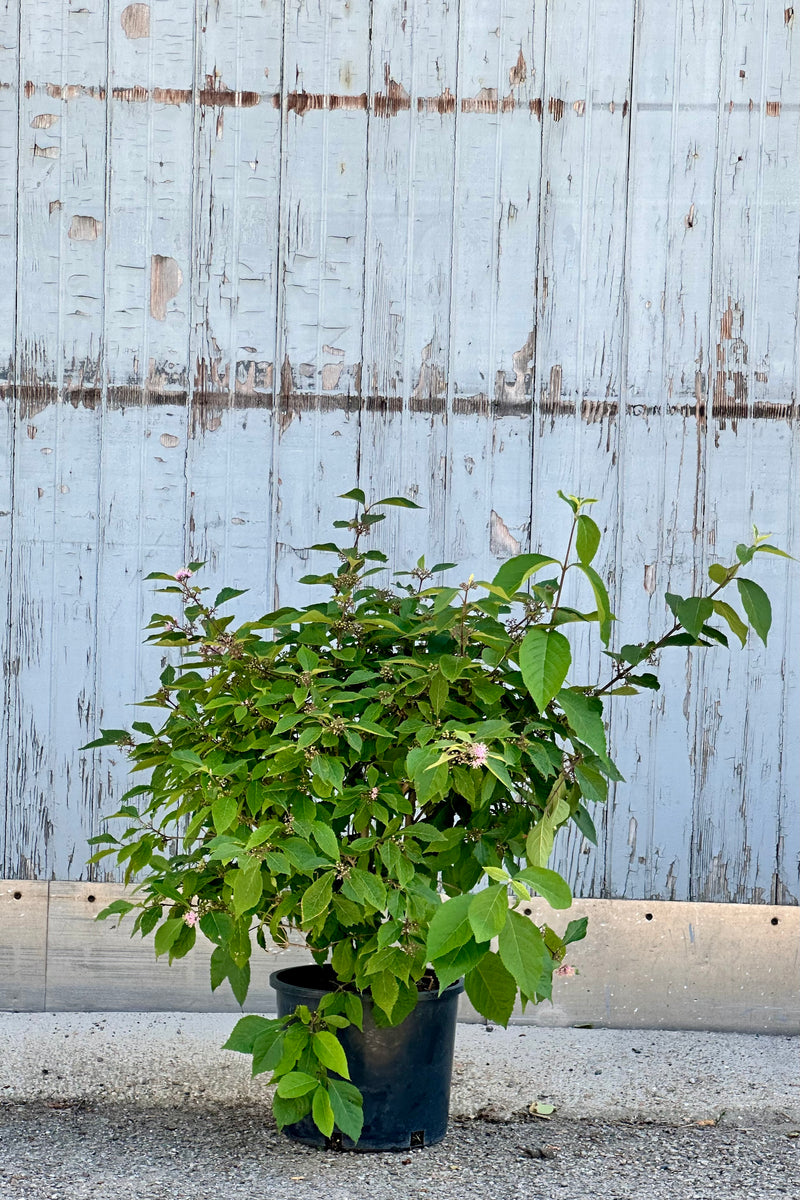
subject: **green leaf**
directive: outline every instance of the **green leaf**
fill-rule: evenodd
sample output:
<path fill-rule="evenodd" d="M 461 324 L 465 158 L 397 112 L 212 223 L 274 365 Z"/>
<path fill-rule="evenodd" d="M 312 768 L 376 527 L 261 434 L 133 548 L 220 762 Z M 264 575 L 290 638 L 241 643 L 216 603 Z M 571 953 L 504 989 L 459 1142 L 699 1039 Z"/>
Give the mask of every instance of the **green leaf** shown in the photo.
<path fill-rule="evenodd" d="M 309 873 L 320 867 L 330 867 L 330 860 L 320 857 L 308 843 L 299 837 L 292 837 L 279 844 L 281 849 L 293 867 L 304 873 Z"/>
<path fill-rule="evenodd" d="M 242 1018 L 236 1023 L 228 1039 L 221 1048 L 242 1053 L 251 1054 L 256 1040 L 263 1033 L 280 1033 L 283 1027 L 281 1020 L 272 1020 L 256 1015 L 249 1015 Z"/>
<path fill-rule="evenodd" d="M 529 919 L 514 911 L 509 909 L 506 923 L 498 938 L 498 950 L 503 963 L 525 995 L 532 997 L 541 990 L 540 981 L 548 954 L 544 941 L 538 929 Z"/>
<path fill-rule="evenodd" d="M 314 1077 L 302 1071 L 293 1071 L 281 1077 L 277 1086 L 277 1096 L 292 1098 L 304 1095 L 318 1086 L 319 1081 Z"/>
<path fill-rule="evenodd" d="M 363 1032 L 363 1004 L 359 996 L 347 991 L 344 996 L 344 1000 L 345 1014 L 350 1022 Z"/>
<path fill-rule="evenodd" d="M 586 935 L 588 923 L 588 917 L 584 917 L 570 921 L 562 940 L 565 945 L 573 943 L 583 939 Z"/>
<path fill-rule="evenodd" d="M 595 569 L 586 563 L 580 562 L 576 564 L 586 577 L 591 585 L 595 600 L 600 628 L 600 637 L 604 645 L 608 644 L 610 637 L 612 614 L 607 590 L 603 581 Z"/>
<path fill-rule="evenodd" d="M 572 903 L 572 894 L 568 883 L 556 872 L 543 867 L 531 866 L 518 873 L 515 879 L 531 885 L 554 909 L 568 909 Z"/>
<path fill-rule="evenodd" d="M 218 835 L 227 831 L 233 823 L 238 813 L 238 799 L 224 792 L 213 802 L 211 810 L 215 831 Z"/>
<path fill-rule="evenodd" d="M 535 627 L 525 635 L 519 649 L 519 664 L 525 686 L 541 713 L 558 692 L 564 682 L 571 663 L 570 645 L 566 637 L 556 631 Z"/>
<path fill-rule="evenodd" d="M 587 745 L 599 756 L 604 759 L 607 755 L 606 735 L 603 719 L 603 704 L 599 697 L 587 695 L 579 691 L 571 689 L 561 689 L 556 698 L 560 707 L 567 717 L 570 726 L 579 739 Z"/>
<path fill-rule="evenodd" d="M 608 795 L 608 784 L 606 779 L 596 767 L 585 762 L 577 765 L 575 769 L 575 777 L 580 787 L 582 796 L 591 802 L 602 803 L 606 802 Z"/>
<path fill-rule="evenodd" d="M 529 865 L 538 867 L 545 868 L 553 848 L 555 832 L 558 827 L 569 815 L 569 806 L 562 794 L 553 806 L 549 804 L 547 809 L 541 818 L 527 836 L 526 841 L 526 853 Z M 562 782 L 559 789 L 563 793 L 565 786 Z"/>
<path fill-rule="evenodd" d="M 302 925 L 306 927 L 312 926 L 323 914 L 327 913 L 331 903 L 335 871 L 328 871 L 317 879 L 303 894 L 301 904 Z"/>
<path fill-rule="evenodd" d="M 330 826 L 326 825 L 319 821 L 313 821 L 311 827 L 311 832 L 314 839 L 325 854 L 334 861 L 338 861 L 340 856 L 338 840 L 333 830 Z"/>
<path fill-rule="evenodd" d="M 240 1005 L 244 1003 L 249 988 L 250 976 L 250 966 L 248 960 L 240 967 L 224 947 L 218 945 L 212 953 L 210 963 L 210 978 L 212 992 L 227 978 L 229 982 L 234 995 Z"/>
<path fill-rule="evenodd" d="M 478 944 L 472 937 L 468 942 L 435 961 L 435 971 L 440 987 L 440 991 L 444 989 L 457 979 L 471 971 L 482 959 L 489 949 L 488 943 Z"/>
<path fill-rule="evenodd" d="M 355 1086 L 347 1082 L 335 1079 L 328 1079 L 328 1094 L 336 1125 L 342 1132 L 354 1142 L 358 1142 L 363 1126 L 363 1099 L 361 1094 Z"/>
<path fill-rule="evenodd" d="M 579 560 L 587 567 L 594 558 L 601 540 L 601 533 L 596 523 L 586 515 L 582 514 L 577 517 L 576 526 L 577 524 L 576 549 Z"/>
<path fill-rule="evenodd" d="M 674 610 L 676 618 L 684 629 L 694 637 L 698 637 L 704 624 L 713 613 L 713 601 L 707 597 L 690 597 L 676 605 Z"/>
<path fill-rule="evenodd" d="M 439 660 L 439 669 L 445 679 L 450 682 L 456 681 L 460 677 L 465 660 L 449 654 L 444 654 Z"/>
<path fill-rule="evenodd" d="M 179 750 L 174 750 L 169 754 L 170 759 L 182 764 L 194 766 L 204 767 L 205 765 L 199 755 L 194 751 L 187 749 L 181 749 Z"/>
<path fill-rule="evenodd" d="M 348 492 L 340 495 L 339 498 L 354 500 L 363 505 L 366 503 L 365 493 L 361 489 L 353 488 Z"/>
<path fill-rule="evenodd" d="M 211 911 L 200 917 L 199 926 L 205 937 L 214 944 L 219 945 L 227 942 L 232 938 L 233 922 L 229 912 Z"/>
<path fill-rule="evenodd" d="M 391 1017 L 392 1011 L 397 1001 L 399 993 L 399 983 L 394 974 L 387 969 L 370 976 L 370 989 L 375 1005 L 385 1013 L 387 1017 Z"/>
<path fill-rule="evenodd" d="M 386 890 L 382 880 L 370 873 L 359 868 L 352 868 L 346 878 L 346 883 L 354 895 L 357 902 L 366 903 L 377 911 L 383 911 L 386 906 Z"/>
<path fill-rule="evenodd" d="M 233 905 L 235 913 L 239 916 L 255 907 L 261 899 L 263 889 L 260 862 L 256 859 L 250 859 L 243 868 L 234 871 L 233 894 Z"/>
<path fill-rule="evenodd" d="M 506 561 L 501 567 L 492 581 L 495 587 L 499 588 L 509 597 L 519 591 L 523 583 L 540 569 L 547 565 L 558 565 L 558 560 L 539 554 L 526 554 L 516 556 Z"/>
<path fill-rule="evenodd" d="M 437 671 L 434 675 L 430 687 L 429 692 L 431 703 L 434 713 L 438 716 L 441 712 L 447 701 L 449 694 L 449 685 L 441 671 Z"/>
<path fill-rule="evenodd" d="M 725 586 L 735 575 L 738 568 L 735 566 L 728 568 L 719 563 L 714 563 L 708 569 L 709 578 L 718 585 Z"/>
<path fill-rule="evenodd" d="M 273 1112 L 278 1128 L 282 1129 L 287 1125 L 295 1124 L 308 1114 L 312 1106 L 311 1094 L 307 1094 L 304 1096 L 291 1098 L 274 1096 L 273 1101 Z"/>
<path fill-rule="evenodd" d="M 465 989 L 468 997 L 477 1011 L 489 1020 L 506 1027 L 512 1014 L 517 994 L 517 986 L 513 977 L 495 952 L 489 951 L 476 966 L 465 975 Z"/>
<path fill-rule="evenodd" d="M 323 1086 L 319 1085 L 313 1095 L 312 1110 L 312 1116 L 316 1126 L 325 1137 L 330 1137 L 334 1127 L 334 1115 L 328 1093 Z"/>
<path fill-rule="evenodd" d="M 440 905 L 435 912 L 430 922 L 427 940 L 428 957 L 435 959 L 444 956 L 466 943 L 473 935 L 469 915 L 469 910 L 474 896 L 468 893 L 451 898 Z"/>
<path fill-rule="evenodd" d="M 737 584 L 741 600 L 749 621 L 752 627 L 765 645 L 772 620 L 771 604 L 767 595 L 759 585 L 749 579 L 738 579 Z"/>
<path fill-rule="evenodd" d="M 228 587 L 224 587 L 217 595 L 214 602 L 214 607 L 218 607 L 229 600 L 237 597 L 246 593 L 247 589 L 236 589 Z"/>
<path fill-rule="evenodd" d="M 502 883 L 485 889 L 472 896 L 468 914 L 471 926 L 476 942 L 488 942 L 498 934 L 505 923 L 508 906 L 507 884 Z"/>
<path fill-rule="evenodd" d="M 421 510 L 422 506 L 406 498 L 392 496 L 375 502 L 375 505 L 387 505 L 411 509 L 417 509 Z"/>
<path fill-rule="evenodd" d="M 160 925 L 154 936 L 154 946 L 156 957 L 169 951 L 176 940 L 186 926 L 182 918 L 170 918 Z"/>
<path fill-rule="evenodd" d="M 118 915 L 121 917 L 134 909 L 136 905 L 123 899 L 117 899 L 112 902 L 97 914 L 96 920 L 103 920 L 112 915 Z"/>
<path fill-rule="evenodd" d="M 406 758 L 406 770 L 413 782 L 418 801 L 422 806 L 435 796 L 439 794 L 445 785 L 447 777 L 447 765 L 443 764 L 433 769 L 439 757 L 439 752 L 429 746 L 411 748 Z"/>
<path fill-rule="evenodd" d="M 740 617 L 736 610 L 726 603 L 719 600 L 713 600 L 713 609 L 716 614 L 725 620 L 734 635 L 738 637 L 743 647 L 746 642 L 748 632 L 747 627 Z"/>
<path fill-rule="evenodd" d="M 592 818 L 584 807 L 578 806 L 572 817 L 575 824 L 585 838 L 593 845 L 597 846 L 597 833 Z"/>
<path fill-rule="evenodd" d="M 343 1048 L 335 1035 L 329 1031 L 321 1031 L 313 1034 L 311 1043 L 313 1052 L 319 1061 L 327 1068 L 334 1071 L 345 1079 L 349 1079 L 350 1075 L 345 1052 Z"/>

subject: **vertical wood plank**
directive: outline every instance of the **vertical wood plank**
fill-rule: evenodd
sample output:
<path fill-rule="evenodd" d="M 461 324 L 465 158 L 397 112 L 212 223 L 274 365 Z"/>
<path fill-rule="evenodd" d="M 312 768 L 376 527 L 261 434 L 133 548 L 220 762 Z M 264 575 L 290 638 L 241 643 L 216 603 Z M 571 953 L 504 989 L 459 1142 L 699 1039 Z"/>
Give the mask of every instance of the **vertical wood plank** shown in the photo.
<path fill-rule="evenodd" d="M 445 559 L 445 498 L 447 363 L 449 328 L 457 74 L 458 4 L 413 0 L 411 5 L 375 6 L 373 14 L 369 136 L 369 181 L 365 276 L 364 374 L 358 480 L 365 491 L 376 497 L 400 492 L 422 505 L 423 513 L 389 511 L 375 538 L 389 552 L 391 564 L 409 569 L 424 552 L 429 563 Z"/>
<path fill-rule="evenodd" d="M 267 572 L 273 532 L 270 519 L 272 424 L 271 412 L 275 356 L 281 115 L 273 100 L 280 92 L 283 23 L 265 23 L 261 0 L 237 0 L 234 16 L 213 4 L 202 5 L 197 84 L 200 98 L 195 176 L 192 342 L 190 353 L 193 384 L 187 464 L 190 559 L 206 561 L 202 580 L 215 586 L 223 573 L 227 584 L 251 589 L 240 605 L 252 614 L 263 612 L 268 602 Z"/>
<path fill-rule="evenodd" d="M 719 61 L 707 48 L 721 43 L 721 5 L 714 0 L 688 9 L 676 1 L 657 10 L 643 3 L 638 7 L 628 216 L 630 231 L 625 369 L 628 389 L 620 463 L 619 613 L 626 621 L 626 640 L 658 639 L 672 623 L 662 597 L 667 589 L 689 594 L 700 569 L 695 559 L 705 438 L 702 408 L 705 401 L 711 256 L 714 234 L 714 193 Z M 616 702 L 611 735 L 626 782 L 615 789 L 608 816 L 606 883 L 608 895 L 689 898 L 692 824 L 685 797 L 693 794 L 691 680 L 692 658 L 679 651 L 663 652 L 660 663 L 661 692 Z"/>
<path fill-rule="evenodd" d="M 541 128 L 536 77 L 544 52 L 544 20 L 505 5 L 498 24 L 496 7 L 486 4 L 465 6 L 462 16 L 459 62 L 459 130 L 456 184 L 458 203 L 454 232 L 450 369 L 451 394 L 448 469 L 447 551 L 480 579 L 494 575 L 498 564 L 528 541 L 530 514 L 530 405 L 535 333 L 534 325 Z"/>
<path fill-rule="evenodd" d="M 94 622 L 96 545 L 98 329 L 102 322 L 103 289 L 102 222 L 104 175 L 93 168 L 104 147 L 105 20 L 102 5 L 59 14 L 54 24 L 43 6 L 32 1 L 21 13 L 20 73 L 25 78 L 20 159 L 22 166 L 18 252 L 23 267 L 18 275 L 20 418 L 15 454 L 14 576 L 16 583 L 11 617 L 12 655 L 19 663 L 10 704 L 9 757 L 13 773 L 8 829 L 15 847 L 10 864 L 13 874 L 47 876 L 68 872 L 83 855 L 93 809 L 91 769 L 76 749 L 92 730 L 94 694 Z"/>
<path fill-rule="evenodd" d="M 131 28 L 124 0 L 112 0 L 109 18 L 109 86 L 111 105 L 107 135 L 110 159 L 107 197 L 106 376 L 99 504 L 103 534 L 98 566 L 98 617 L 97 726 L 125 729 L 137 716 L 133 704 L 156 689 L 162 652 L 142 645 L 144 625 L 157 604 L 146 574 L 152 570 L 174 571 L 185 563 L 185 515 L 189 322 L 193 148 L 194 0 L 150 8 L 149 23 Z M 125 755 L 113 750 L 91 753 L 96 772 L 97 805 L 101 813 L 112 812 L 121 792 L 130 786 Z M 99 876 L 110 879 L 115 872 L 102 870 Z"/>
<path fill-rule="evenodd" d="M 774 287 L 777 262 L 763 253 L 764 172 L 780 170 L 765 146 L 766 124 L 783 119 L 770 108 L 784 78 L 798 74 L 782 12 L 738 2 L 727 7 L 724 24 L 716 220 L 711 298 L 710 414 L 705 479 L 703 568 L 715 553 L 726 553 L 738 530 L 745 541 L 753 522 L 784 537 L 787 514 L 785 492 L 757 485 L 768 478 L 771 463 L 789 466 L 791 434 L 784 422 L 752 419 L 755 374 L 769 374 L 769 319 L 758 321 L 764 308 L 771 314 L 773 292 L 786 296 L 786 288 Z M 766 650 L 751 637 L 748 656 L 735 654 L 724 664 L 719 655 L 706 654 L 697 666 L 695 694 L 696 789 L 694 798 L 693 885 L 696 898 L 723 901 L 770 901 L 774 885 L 781 769 L 782 681 L 788 669 L 783 648 L 774 638 Z M 788 575 L 785 562 L 760 556 L 744 574 L 764 582 L 771 595 L 779 629 L 783 627 Z M 800 185 L 798 165 L 786 160 L 786 196 Z M 794 263 L 780 271 L 786 283 L 794 278 Z M 762 288 L 762 261 L 768 270 L 766 295 Z M 798 211 L 796 195 L 786 216 Z M 779 388 L 782 364 L 779 356 L 776 365 Z"/>
<path fill-rule="evenodd" d="M 2 614 L 2 628 L 0 632 L 0 662 L 4 664 L 0 721 L 0 789 L 4 798 L 0 834 L 0 868 L 6 878 L 12 873 L 7 862 L 6 815 L 9 795 L 8 772 L 10 764 L 8 755 L 13 667 L 11 652 L 12 556 L 14 468 L 16 398 L 15 391 L 17 246 L 18 146 L 20 112 L 19 65 L 19 7 L 9 0 L 5 0 L 0 9 L 0 81 L 4 86 L 0 86 L 0 176 L 11 184 L 0 193 L 0 261 L 9 281 L 14 280 L 14 285 L 3 289 L 0 298 L 0 610 Z"/>
<path fill-rule="evenodd" d="M 305 4 L 289 0 L 285 30 L 282 101 L 284 108 L 282 207 L 283 236 L 279 330 L 280 394 L 277 428 L 275 604 L 312 598 L 296 581 L 308 571 L 308 545 L 328 538 L 331 520 L 343 514 L 334 496 L 352 486 L 357 476 L 359 398 L 361 390 L 364 246 L 367 175 L 367 95 L 369 84 L 369 10 L 344 8 L 325 0 Z"/>
<path fill-rule="evenodd" d="M 615 603 L 616 528 L 619 503 L 616 465 L 619 452 L 619 404 L 623 389 L 622 362 L 627 185 L 634 5 L 627 0 L 584 0 L 578 11 L 562 12 L 557 5 L 548 6 L 542 118 L 545 122 L 540 207 L 540 239 L 533 462 L 533 543 L 543 542 L 564 554 L 569 512 L 555 497 L 558 490 L 599 498 L 594 515 L 605 535 L 596 567 L 611 583 L 612 608 Z M 578 895 L 594 889 L 599 857 L 584 854 L 583 838 L 572 830 L 558 852 L 557 867 L 569 877 Z M 590 682 L 601 673 L 600 641 L 593 631 L 570 630 L 575 661 L 588 664 L 589 680 L 574 677 L 575 683 Z M 565 589 L 565 603 L 586 599 L 585 585 L 574 572 Z"/>

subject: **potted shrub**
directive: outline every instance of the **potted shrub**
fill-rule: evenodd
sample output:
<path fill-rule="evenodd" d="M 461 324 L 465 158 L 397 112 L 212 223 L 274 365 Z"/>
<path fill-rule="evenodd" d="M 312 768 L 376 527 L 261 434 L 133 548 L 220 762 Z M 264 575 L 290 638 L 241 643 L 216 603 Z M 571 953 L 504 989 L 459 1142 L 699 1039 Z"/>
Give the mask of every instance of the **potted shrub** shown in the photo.
<path fill-rule="evenodd" d="M 728 644 L 720 624 L 744 643 L 749 625 L 766 642 L 770 604 L 760 585 L 740 574 L 758 552 L 782 553 L 757 534 L 730 566 L 712 565 L 708 595 L 665 597 L 673 618 L 661 639 L 609 648 L 613 620 L 606 587 L 593 565 L 601 533 L 585 509 L 595 501 L 562 495 L 573 515 L 566 555 L 523 554 L 505 561 L 491 582 L 434 583 L 453 563 L 418 564 L 387 585 L 384 554 L 365 545 L 385 506 L 419 507 L 397 496 L 370 504 L 356 488 L 341 498 L 356 503 L 355 516 L 333 523 L 348 532 L 350 544 L 312 547 L 333 561 L 331 570 L 302 581 L 327 588 L 328 600 L 279 610 L 237 627 L 219 609 L 242 592 L 225 587 L 209 605 L 196 577 L 203 563 L 151 577 L 183 610 L 152 616 L 150 642 L 181 651 L 179 666 L 167 665 L 148 704 L 166 715 L 158 727 L 136 721 L 132 731 L 108 730 L 91 746 L 121 745 L 146 781 L 128 791 L 116 816 L 128 822 L 120 835 L 100 834 L 92 863 L 114 854 L 139 898 L 114 901 L 100 917 L 137 910 L 133 932 L 154 933 L 155 953 L 177 959 L 190 952 L 199 931 L 212 942 L 211 988 L 227 979 L 240 1004 L 246 999 L 252 949 L 302 937 L 316 965 L 273 974 L 279 1001 L 278 1018 L 244 1016 L 225 1046 L 252 1055 L 252 1074 L 270 1073 L 277 1124 L 299 1139 L 385 1149 L 439 1140 L 446 1127 L 457 995 L 463 988 L 479 1013 L 505 1026 L 515 1006 L 547 1000 L 570 943 L 584 937 L 586 920 L 538 927 L 518 910 L 537 894 L 559 911 L 572 903 L 568 883 L 547 866 L 557 831 L 572 821 L 591 843 L 596 839 L 589 806 L 605 801 L 609 782 L 622 779 L 606 746 L 604 698 L 658 688 L 655 663 L 663 648 Z M 597 625 L 609 664 L 607 680 L 586 682 L 563 629 L 586 621 Z M 582 576 L 589 604 L 581 609 L 565 604 L 564 584 L 570 572 Z M 718 597 L 735 580 L 745 616 Z"/>

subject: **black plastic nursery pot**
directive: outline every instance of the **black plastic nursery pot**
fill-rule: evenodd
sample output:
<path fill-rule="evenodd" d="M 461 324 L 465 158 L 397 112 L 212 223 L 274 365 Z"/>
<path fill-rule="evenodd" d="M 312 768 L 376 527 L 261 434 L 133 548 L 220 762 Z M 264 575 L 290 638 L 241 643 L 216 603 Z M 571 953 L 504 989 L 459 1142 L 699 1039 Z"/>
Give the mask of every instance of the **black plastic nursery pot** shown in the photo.
<path fill-rule="evenodd" d="M 360 1089 L 364 1100 L 364 1128 L 357 1144 L 335 1130 L 333 1138 L 326 1138 L 315 1126 L 310 1116 L 284 1129 L 287 1136 L 305 1144 L 325 1148 L 333 1146 L 362 1151 L 392 1150 L 433 1144 L 443 1140 L 447 1130 L 451 1079 L 459 994 L 463 991 L 463 981 L 457 981 L 443 991 L 420 991 L 416 1008 L 398 1027 L 378 1028 L 373 1019 L 371 999 L 363 995 L 364 1019 L 363 1034 L 354 1025 L 337 1032 L 347 1057 L 352 1083 Z M 282 969 L 270 975 L 270 982 L 277 994 L 278 1016 L 289 1015 L 301 1003 L 314 1010 L 331 987 L 329 970 L 313 965 Z"/>

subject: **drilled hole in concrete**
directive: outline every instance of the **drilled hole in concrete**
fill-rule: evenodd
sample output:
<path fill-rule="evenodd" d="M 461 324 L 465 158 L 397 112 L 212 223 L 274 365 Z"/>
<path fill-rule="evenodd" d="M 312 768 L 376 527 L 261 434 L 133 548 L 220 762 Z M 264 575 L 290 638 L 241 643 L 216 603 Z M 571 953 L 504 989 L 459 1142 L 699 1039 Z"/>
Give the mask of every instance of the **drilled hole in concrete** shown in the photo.
<path fill-rule="evenodd" d="M 777 926 L 779 923 L 779 918 L 775 917 L 773 917 L 770 922 L 772 926 Z"/>
<path fill-rule="evenodd" d="M 651 913 L 646 913 L 644 918 L 648 921 L 652 921 L 653 919 L 653 914 Z"/>
<path fill-rule="evenodd" d="M 524 915 L 529 916 L 533 913 L 531 907 L 526 907 L 523 909 Z"/>
<path fill-rule="evenodd" d="M 94 903 L 96 898 L 93 894 L 91 894 L 87 896 L 87 901 L 90 903 Z"/>
<path fill-rule="evenodd" d="M 13 894 L 13 898 L 16 900 L 20 900 L 22 897 L 22 893 L 19 891 L 15 891 Z"/>

